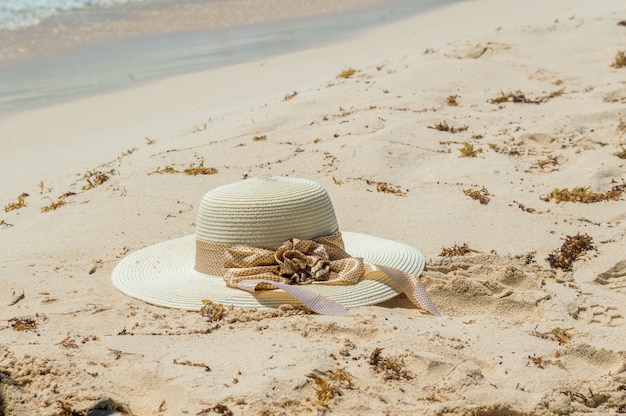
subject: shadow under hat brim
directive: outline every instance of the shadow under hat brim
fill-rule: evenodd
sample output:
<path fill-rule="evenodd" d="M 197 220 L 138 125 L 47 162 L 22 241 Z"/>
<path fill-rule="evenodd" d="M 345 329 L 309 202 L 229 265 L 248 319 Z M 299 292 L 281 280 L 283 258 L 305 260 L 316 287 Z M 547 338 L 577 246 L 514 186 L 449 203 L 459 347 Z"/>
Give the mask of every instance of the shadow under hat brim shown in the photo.
<path fill-rule="evenodd" d="M 300 305 L 300 302 L 281 290 L 258 291 L 254 293 L 228 287 L 221 276 L 203 274 L 194 269 L 196 236 L 192 235 L 160 243 L 141 249 L 126 256 L 112 271 L 112 283 L 125 294 L 152 304 L 167 307 L 191 310 L 201 310 L 204 300 L 209 300 L 215 304 L 232 305 L 239 307 L 275 308 L 285 304 Z M 402 243 L 363 234 L 342 231 L 346 252 L 355 257 L 362 257 L 365 263 L 382 265 L 395 268 L 419 276 L 423 270 L 425 262 L 423 254 L 415 248 Z M 327 297 L 341 304 L 347 308 L 381 303 L 400 294 L 390 279 L 382 277 L 375 279 L 361 279 L 358 283 L 351 285 L 332 285 L 316 284 L 306 285 L 307 289 Z"/>

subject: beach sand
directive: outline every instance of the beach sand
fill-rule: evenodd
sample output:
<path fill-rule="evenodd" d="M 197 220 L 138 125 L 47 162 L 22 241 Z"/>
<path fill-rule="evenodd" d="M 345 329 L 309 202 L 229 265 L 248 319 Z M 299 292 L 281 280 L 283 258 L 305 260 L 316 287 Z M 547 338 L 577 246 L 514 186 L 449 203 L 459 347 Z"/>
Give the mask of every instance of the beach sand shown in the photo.
<path fill-rule="evenodd" d="M 127 414 L 141 415 L 220 414 L 253 415 L 332 414 L 415 415 L 516 415 L 615 414 L 626 412 L 626 251 L 625 70 L 614 64 L 619 50 L 626 51 L 626 7 L 623 2 L 478 0 L 452 5 L 369 31 L 342 43 L 221 69 L 169 78 L 140 86 L 0 118 L 0 183 L 2 207 L 17 204 L 22 193 L 25 206 L 0 214 L 0 377 L 1 410 L 8 415 Z M 327 317 L 286 308 L 275 311 L 230 310 L 219 320 L 193 312 L 156 307 L 123 295 L 111 283 L 111 270 L 128 253 L 165 240 L 193 234 L 197 204 L 208 189 L 248 177 L 267 174 L 306 177 L 320 182 L 331 195 L 341 229 L 404 242 L 420 249 L 429 260 L 421 280 L 444 316 L 434 317 L 412 306 L 404 295 L 380 305 L 352 309 L 350 318 Z M 156 173 L 168 165 L 178 170 L 200 163 L 217 169 L 218 174 L 195 176 Z M 577 193 L 586 203 L 556 201 L 576 187 L 589 187 Z M 105 174 L 107 180 L 90 188 L 91 172 Z M 348 78 L 336 77 L 349 67 L 357 71 Z M 60 200 L 64 206 L 41 212 Z"/>

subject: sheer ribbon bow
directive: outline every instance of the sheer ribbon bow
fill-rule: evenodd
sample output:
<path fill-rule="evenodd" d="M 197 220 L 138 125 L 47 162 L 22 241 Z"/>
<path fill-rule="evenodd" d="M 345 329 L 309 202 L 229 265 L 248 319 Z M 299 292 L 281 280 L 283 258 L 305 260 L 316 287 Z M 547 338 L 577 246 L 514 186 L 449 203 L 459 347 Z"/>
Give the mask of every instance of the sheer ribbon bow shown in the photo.
<path fill-rule="evenodd" d="M 274 250 L 244 245 L 225 245 L 223 253 L 223 278 L 228 286 L 249 291 L 262 290 L 281 289 L 297 299 L 312 310 L 320 314 L 346 316 L 348 312 L 341 304 L 309 290 L 305 286 L 312 284 L 339 285 L 354 284 L 362 279 L 377 278 L 376 274 L 381 273 L 392 280 L 397 289 L 406 294 L 412 302 L 435 315 L 440 314 L 421 283 L 419 277 L 388 266 L 364 264 L 363 259 L 351 257 L 345 250 L 341 233 L 338 231 L 330 235 L 310 240 L 290 239 Z M 198 241 L 197 250 L 196 269 L 207 273 L 215 272 L 203 262 L 203 258 L 212 257 L 206 253 L 215 252 L 215 247 L 211 247 L 212 243 Z"/>

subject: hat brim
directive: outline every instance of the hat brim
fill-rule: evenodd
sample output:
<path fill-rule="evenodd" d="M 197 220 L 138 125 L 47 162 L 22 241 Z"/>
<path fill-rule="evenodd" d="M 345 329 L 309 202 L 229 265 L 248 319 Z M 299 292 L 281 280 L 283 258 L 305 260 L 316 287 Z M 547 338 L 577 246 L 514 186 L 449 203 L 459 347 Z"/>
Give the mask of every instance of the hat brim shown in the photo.
<path fill-rule="evenodd" d="M 254 293 L 228 287 L 221 276 L 203 274 L 194 269 L 196 235 L 192 235 L 160 243 L 138 250 L 126 256 L 112 271 L 112 283 L 125 294 L 152 304 L 167 307 L 191 310 L 200 310 L 204 304 L 203 299 L 215 303 L 240 307 L 275 308 L 285 304 L 299 305 L 300 302 L 281 290 L 258 291 Z M 423 270 L 425 262 L 423 254 L 414 247 L 402 243 L 363 234 L 342 231 L 346 252 L 354 257 L 362 257 L 365 263 L 382 265 L 395 268 L 419 276 Z M 376 304 L 390 299 L 400 294 L 391 281 L 383 276 L 375 279 L 361 279 L 358 283 L 351 285 L 333 285 L 315 284 L 307 285 L 307 289 L 336 301 L 346 308 Z"/>

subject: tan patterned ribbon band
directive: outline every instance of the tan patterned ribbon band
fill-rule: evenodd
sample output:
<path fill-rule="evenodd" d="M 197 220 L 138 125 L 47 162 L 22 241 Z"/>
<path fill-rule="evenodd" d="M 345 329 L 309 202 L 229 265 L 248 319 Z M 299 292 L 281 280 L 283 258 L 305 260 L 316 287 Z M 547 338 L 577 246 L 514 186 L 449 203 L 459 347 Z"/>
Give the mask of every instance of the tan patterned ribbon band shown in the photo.
<path fill-rule="evenodd" d="M 399 290 L 407 295 L 411 301 L 435 315 L 440 314 L 422 285 L 418 277 L 387 266 L 364 264 L 362 258 L 353 258 L 345 250 L 341 232 L 337 231 L 331 235 L 309 240 L 291 239 L 275 250 L 249 246 L 213 243 L 197 240 L 195 269 L 203 273 L 223 276 L 228 286 L 252 292 L 263 289 L 282 289 L 317 313 L 343 316 L 349 314 L 343 306 L 332 300 L 308 290 L 304 286 L 310 284 L 355 284 L 361 279 L 375 278 L 376 273 L 381 273 L 393 281 Z"/>

